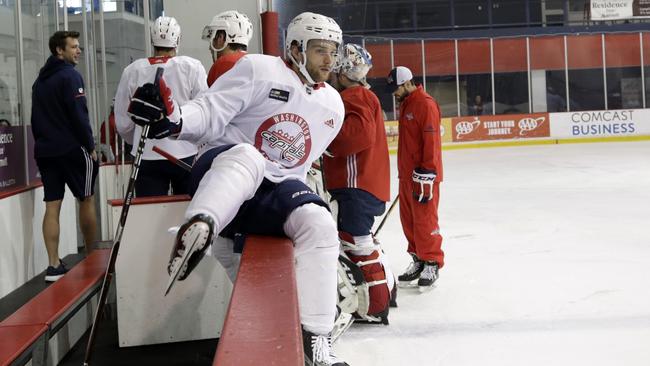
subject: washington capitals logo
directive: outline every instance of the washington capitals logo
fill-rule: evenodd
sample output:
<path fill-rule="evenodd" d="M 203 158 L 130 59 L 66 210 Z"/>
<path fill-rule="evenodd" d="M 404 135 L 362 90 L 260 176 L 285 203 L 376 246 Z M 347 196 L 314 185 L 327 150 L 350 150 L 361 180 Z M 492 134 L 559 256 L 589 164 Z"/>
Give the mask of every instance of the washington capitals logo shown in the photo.
<path fill-rule="evenodd" d="M 283 113 L 271 117 L 264 121 L 260 126 L 256 134 L 255 141 L 255 146 L 266 158 L 283 166 L 289 168 L 299 165 L 305 162 L 311 150 L 311 137 L 308 124 L 303 118 L 298 115 L 291 113 Z"/>

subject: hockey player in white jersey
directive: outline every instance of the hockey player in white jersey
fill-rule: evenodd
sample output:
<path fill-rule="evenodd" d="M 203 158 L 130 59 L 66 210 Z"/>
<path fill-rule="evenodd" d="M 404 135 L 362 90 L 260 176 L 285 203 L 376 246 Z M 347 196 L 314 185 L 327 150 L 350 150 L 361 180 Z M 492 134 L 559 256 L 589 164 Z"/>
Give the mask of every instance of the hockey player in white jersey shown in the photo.
<path fill-rule="evenodd" d="M 120 135 L 133 146 L 132 154 L 135 155 L 141 131 L 139 126 L 134 125 L 127 113 L 131 98 L 137 87 L 153 79 L 157 68 L 164 68 L 165 81 L 173 93 L 175 99 L 178 103 L 183 104 L 194 98 L 202 91 L 207 89 L 205 69 L 199 60 L 189 57 L 176 54 L 181 34 L 181 28 L 173 17 L 158 17 L 151 28 L 151 41 L 154 47 L 154 56 L 137 60 L 126 67 L 122 75 L 115 97 L 115 113 L 116 127 Z M 165 138 L 146 142 L 139 173 L 135 188 L 137 197 L 167 195 L 171 184 L 173 194 L 187 194 L 189 190 L 190 174 L 153 151 L 152 147 L 157 146 L 191 165 L 197 152 L 196 146 L 190 142 Z"/>
<path fill-rule="evenodd" d="M 293 241 L 300 312 L 306 361 L 307 365 L 348 365 L 333 355 L 329 335 L 334 325 L 337 290 L 337 260 L 339 248 L 337 228 L 325 202 L 308 188 L 305 182 L 308 168 L 324 151 L 337 134 L 342 124 L 344 109 L 340 96 L 326 81 L 337 60 L 342 34 L 335 20 L 318 14 L 302 13 L 289 24 L 286 40 L 287 63 L 280 58 L 264 55 L 245 55 L 207 91 L 179 108 L 174 101 L 166 97 L 168 92 L 163 85 L 159 88 L 149 82 L 139 88 L 133 96 L 129 111 L 135 123 L 149 124 L 153 134 L 169 135 L 198 144 L 206 144 L 192 170 L 192 200 L 185 214 L 187 221 L 180 228 L 170 260 L 169 273 L 183 280 L 201 259 L 204 250 L 216 234 L 236 239 L 245 234 L 285 235 Z"/>

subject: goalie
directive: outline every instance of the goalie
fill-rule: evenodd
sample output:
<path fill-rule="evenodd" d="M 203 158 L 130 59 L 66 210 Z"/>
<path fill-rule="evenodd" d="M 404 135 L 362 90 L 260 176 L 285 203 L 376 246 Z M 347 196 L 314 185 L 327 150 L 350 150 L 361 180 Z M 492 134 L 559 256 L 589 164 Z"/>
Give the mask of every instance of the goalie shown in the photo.
<path fill-rule="evenodd" d="M 372 57 L 366 49 L 356 44 L 346 44 L 337 69 L 330 76 L 330 84 L 339 91 L 345 107 L 344 123 L 338 135 L 328 147 L 329 155 L 324 158 L 324 169 L 326 188 L 331 195 L 332 205 L 337 211 L 337 224 L 342 251 L 339 261 L 339 305 L 344 312 L 352 313 L 357 320 L 388 324 L 388 308 L 394 286 L 394 279 L 385 262 L 385 257 L 371 231 L 376 216 L 380 216 L 385 210 L 390 193 L 388 148 L 381 105 L 366 80 L 366 76 L 372 65 Z"/>

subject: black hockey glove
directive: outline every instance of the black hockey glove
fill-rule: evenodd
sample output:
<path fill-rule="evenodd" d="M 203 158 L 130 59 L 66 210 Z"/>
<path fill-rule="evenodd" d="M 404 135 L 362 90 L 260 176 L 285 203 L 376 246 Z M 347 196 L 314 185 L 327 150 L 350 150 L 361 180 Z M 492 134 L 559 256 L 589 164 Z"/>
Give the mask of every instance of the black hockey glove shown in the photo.
<path fill-rule="evenodd" d="M 154 83 L 147 83 L 137 88 L 130 102 L 127 112 L 133 122 L 139 125 L 154 124 L 166 120 L 170 123 L 180 123 L 180 113 L 175 113 L 177 109 L 172 98 L 171 91 L 162 77 L 164 69 L 159 67 L 156 72 Z"/>
<path fill-rule="evenodd" d="M 180 133 L 182 126 L 182 120 L 178 123 L 172 122 L 166 117 L 158 122 L 151 124 L 146 138 L 161 139 L 168 137 L 176 137 Z"/>
<path fill-rule="evenodd" d="M 417 168 L 413 170 L 412 179 L 414 183 L 413 188 L 413 195 L 416 200 L 420 203 L 427 203 L 428 201 L 433 199 L 433 185 L 437 174 L 433 171 L 421 168 Z"/>

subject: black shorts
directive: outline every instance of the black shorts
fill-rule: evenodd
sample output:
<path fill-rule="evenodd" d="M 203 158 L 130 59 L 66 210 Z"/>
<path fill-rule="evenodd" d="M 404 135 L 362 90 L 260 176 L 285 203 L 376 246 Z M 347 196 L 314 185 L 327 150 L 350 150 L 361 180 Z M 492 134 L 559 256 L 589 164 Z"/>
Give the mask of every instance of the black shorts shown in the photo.
<path fill-rule="evenodd" d="M 71 150 L 64 155 L 55 157 L 44 157 L 36 158 L 37 165 L 40 173 L 44 189 L 44 201 L 54 201 L 63 199 L 65 191 L 66 183 L 75 197 L 81 200 L 94 194 L 94 185 L 98 173 L 99 165 L 83 147 L 79 147 Z"/>

